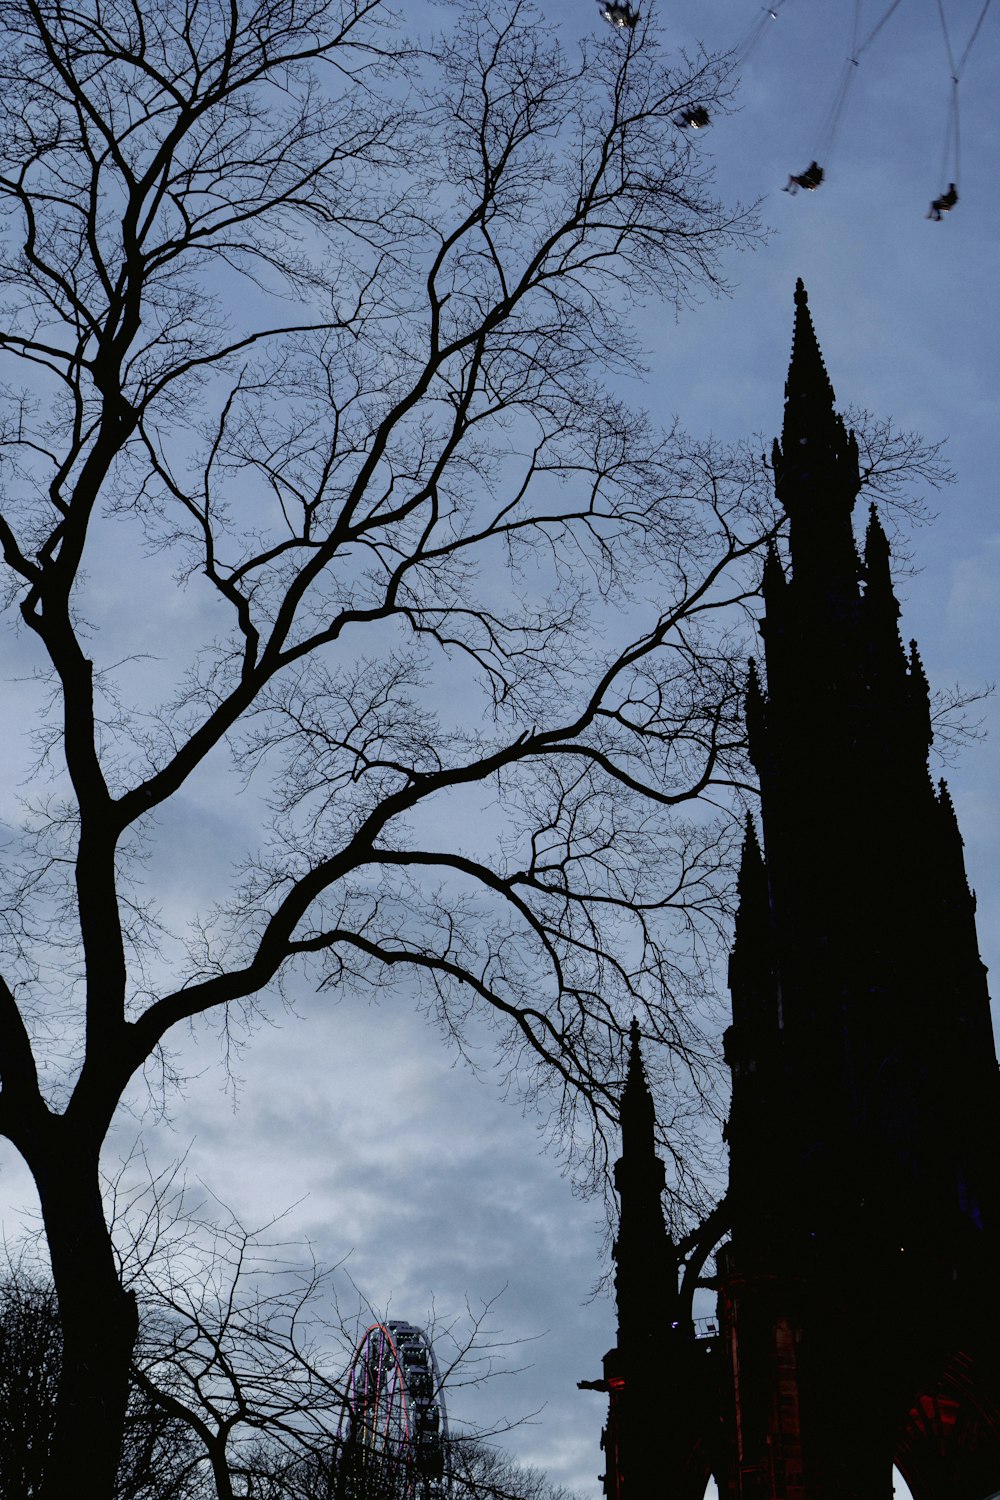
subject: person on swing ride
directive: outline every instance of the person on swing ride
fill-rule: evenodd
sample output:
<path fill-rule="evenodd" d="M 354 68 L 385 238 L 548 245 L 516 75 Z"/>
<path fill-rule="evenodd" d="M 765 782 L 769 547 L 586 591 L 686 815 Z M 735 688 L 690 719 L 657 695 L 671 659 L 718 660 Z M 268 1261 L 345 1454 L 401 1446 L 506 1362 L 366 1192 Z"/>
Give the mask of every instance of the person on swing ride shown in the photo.
<path fill-rule="evenodd" d="M 638 12 L 632 9 L 631 5 L 613 4 L 602 5 L 601 11 L 603 18 L 611 24 L 620 28 L 634 29 L 639 19 Z"/>
<path fill-rule="evenodd" d="M 944 213 L 951 211 L 958 201 L 957 185 L 953 182 L 948 185 L 947 191 L 932 201 L 929 212 L 926 217 L 934 221 L 941 221 Z"/>
<path fill-rule="evenodd" d="M 790 175 L 788 183 L 783 190 L 794 195 L 801 188 L 812 192 L 820 186 L 824 178 L 824 171 L 816 161 L 812 161 L 801 175 Z"/>
<path fill-rule="evenodd" d="M 675 117 L 674 123 L 681 128 L 699 129 L 707 127 L 710 123 L 710 116 L 708 110 L 702 105 L 687 108 Z"/>

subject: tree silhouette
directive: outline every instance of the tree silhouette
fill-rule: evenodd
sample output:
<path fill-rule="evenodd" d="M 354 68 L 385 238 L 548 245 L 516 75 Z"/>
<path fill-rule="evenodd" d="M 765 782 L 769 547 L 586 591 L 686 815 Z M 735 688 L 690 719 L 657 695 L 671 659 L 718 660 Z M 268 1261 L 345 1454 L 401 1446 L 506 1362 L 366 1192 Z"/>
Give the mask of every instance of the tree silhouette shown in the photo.
<path fill-rule="evenodd" d="M 431 1465 L 420 1464 L 418 1451 L 379 1452 L 376 1463 L 352 1441 L 349 1371 L 362 1329 L 385 1320 L 366 1304 L 343 1316 L 338 1289 L 344 1269 L 318 1266 L 309 1244 L 286 1241 L 278 1232 L 283 1215 L 260 1227 L 249 1227 L 208 1192 L 189 1187 L 179 1162 L 154 1175 L 138 1148 L 105 1185 L 123 1283 L 136 1293 L 141 1315 L 113 1500 L 232 1500 L 237 1496 L 354 1500 L 459 1500 L 476 1477 L 517 1471 L 532 1495 L 550 1492 L 540 1475 L 521 1470 L 490 1443 L 530 1418 L 501 1419 L 487 1431 L 464 1423 Z M 9 1259 L 0 1283 L 0 1491 L 6 1500 L 38 1500 L 49 1480 L 63 1339 L 55 1289 L 38 1260 L 36 1242 L 26 1239 L 21 1256 Z M 430 1399 L 437 1405 L 521 1369 L 510 1362 L 526 1340 L 503 1338 L 493 1325 L 501 1293 L 446 1319 L 431 1310 L 426 1334 L 442 1355 L 428 1379 Z"/>
<path fill-rule="evenodd" d="M 13 1263 L 0 1282 L 0 1491 L 7 1500 L 35 1500 L 46 1491 L 51 1463 L 62 1347 L 59 1311 L 52 1282 Z M 169 1414 L 134 1382 L 130 1389 L 124 1423 L 124 1441 L 113 1490 L 114 1500 L 205 1500 L 209 1492 L 202 1482 L 202 1453 L 189 1427 Z"/>

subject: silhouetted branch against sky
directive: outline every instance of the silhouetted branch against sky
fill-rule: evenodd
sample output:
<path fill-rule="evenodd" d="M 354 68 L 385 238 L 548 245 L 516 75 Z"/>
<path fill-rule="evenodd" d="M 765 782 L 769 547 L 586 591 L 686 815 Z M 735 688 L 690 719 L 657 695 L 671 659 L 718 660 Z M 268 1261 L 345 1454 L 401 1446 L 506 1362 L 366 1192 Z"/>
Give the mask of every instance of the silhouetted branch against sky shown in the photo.
<path fill-rule="evenodd" d="M 611 368 L 635 364 L 627 295 L 655 283 L 677 297 L 717 283 L 719 251 L 756 233 L 752 212 L 722 208 L 673 116 L 693 79 L 664 65 L 651 36 L 567 56 L 531 7 L 458 8 L 450 35 L 417 49 L 379 5 L 139 10 L 6 6 L 3 355 L 24 386 L 8 385 L 2 538 L 12 601 L 39 644 L 32 661 L 53 683 L 42 748 L 53 791 L 35 809 L 18 876 L 18 923 L 59 945 L 65 1019 L 57 1044 L 74 1062 L 52 1101 L 109 1116 L 129 1078 L 177 1021 L 254 995 L 299 954 L 319 961 L 324 984 L 418 974 L 445 1010 L 453 993 L 493 1010 L 517 1057 L 533 1052 L 572 1088 L 603 1095 L 608 1041 L 624 1005 L 658 1003 L 664 926 L 687 925 L 718 876 L 713 840 L 682 835 L 684 878 L 662 856 L 676 808 L 731 774 L 738 752 L 735 674 L 712 614 L 752 586 L 745 562 L 774 518 L 726 474 L 684 469 L 684 439 L 627 410 L 601 383 Z M 220 757 L 234 757 L 270 810 L 231 892 L 190 934 L 158 923 L 155 887 L 130 883 L 128 856 L 144 844 L 156 868 L 157 814 Z M 499 856 L 493 833 L 516 826 L 505 814 L 484 820 L 489 837 L 458 840 L 448 809 L 474 798 L 521 815 L 521 844 Z M 54 985 L 26 938 L 11 956 L 10 991 L 34 1015 Z M 109 558 L 135 585 L 115 601 L 91 580 Z M 725 70 L 705 57 L 696 90 L 725 96 Z M 638 635 L 622 633 L 619 608 L 642 595 Z M 34 1088 L 24 1035 L 7 1063 Z M 129 660 L 128 637 L 156 640 L 155 659 Z"/>
<path fill-rule="evenodd" d="M 309 1245 L 286 1239 L 286 1213 L 261 1226 L 248 1226 L 208 1191 L 187 1181 L 182 1161 L 154 1174 L 139 1145 L 105 1185 L 110 1221 L 117 1243 L 123 1284 L 137 1290 L 142 1316 L 132 1362 L 132 1381 L 127 1420 L 128 1454 L 115 1491 L 124 1500 L 139 1494 L 171 1500 L 230 1500 L 283 1476 L 274 1493 L 296 1493 L 290 1477 L 305 1480 L 314 1468 L 337 1470 L 348 1443 L 347 1403 L 352 1362 L 366 1328 L 391 1316 L 391 1308 L 374 1310 L 361 1295 L 350 1314 L 341 1314 L 339 1297 L 358 1292 L 343 1266 L 320 1268 Z M 5 1355 L 0 1388 L 0 1469 L 7 1494 L 42 1491 L 54 1425 L 62 1342 L 55 1292 L 36 1244 L 26 1238 L 18 1254 L 8 1247 L 0 1283 L 0 1317 Z M 503 1289 L 475 1309 L 467 1297 L 463 1312 L 444 1318 L 432 1309 L 423 1331 L 438 1355 L 437 1381 L 429 1398 L 451 1409 L 451 1460 L 463 1470 L 481 1445 L 538 1414 L 500 1420 L 487 1432 L 463 1420 L 463 1396 L 469 1388 L 522 1374 L 526 1340 L 502 1338 L 495 1326 Z"/>

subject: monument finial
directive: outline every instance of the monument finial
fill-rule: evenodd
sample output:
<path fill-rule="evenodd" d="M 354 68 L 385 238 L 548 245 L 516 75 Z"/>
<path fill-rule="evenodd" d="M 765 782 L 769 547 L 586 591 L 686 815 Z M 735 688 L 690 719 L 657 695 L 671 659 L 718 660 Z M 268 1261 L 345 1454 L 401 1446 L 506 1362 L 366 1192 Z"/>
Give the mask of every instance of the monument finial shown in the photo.
<path fill-rule="evenodd" d="M 818 342 L 802 278 L 797 279 L 794 296 L 795 312 L 791 355 L 785 387 L 785 403 L 781 442 L 774 445 L 773 460 L 776 494 L 790 514 L 804 500 L 811 504 L 818 487 L 834 489 L 846 504 L 848 516 L 860 486 L 857 447 L 853 434 L 848 434 L 835 408 L 836 397 Z M 797 561 L 793 544 L 793 567 Z"/>
<path fill-rule="evenodd" d="M 796 308 L 791 359 L 785 389 L 787 418 L 789 403 L 807 401 L 825 405 L 832 411 L 835 400 L 835 393 L 828 375 L 815 331 L 808 304 L 808 294 L 800 277 L 796 283 L 794 302 Z"/>

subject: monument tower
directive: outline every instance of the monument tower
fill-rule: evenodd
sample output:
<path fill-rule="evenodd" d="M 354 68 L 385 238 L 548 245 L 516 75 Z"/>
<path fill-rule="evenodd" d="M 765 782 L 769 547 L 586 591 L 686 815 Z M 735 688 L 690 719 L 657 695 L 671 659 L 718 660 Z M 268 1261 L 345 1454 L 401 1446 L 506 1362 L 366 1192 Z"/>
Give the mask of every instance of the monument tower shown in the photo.
<path fill-rule="evenodd" d="M 886 535 L 872 506 L 860 556 L 851 521 L 860 485 L 857 444 L 840 418 L 800 281 L 782 434 L 772 453 L 776 493 L 789 519 L 788 567 L 772 547 L 764 571 L 764 681 L 752 665 L 747 696 L 748 747 L 760 780 L 762 841 L 749 819 L 739 878 L 740 901 L 729 974 L 733 1010 L 724 1050 L 732 1075 L 729 1192 L 704 1234 L 664 1252 L 661 1274 L 671 1292 L 689 1286 L 717 1239 L 718 1336 L 698 1341 L 684 1295 L 674 1304 L 660 1405 L 685 1411 L 687 1442 L 670 1444 L 656 1482 L 621 1446 L 619 1471 L 606 1486 L 613 1500 L 690 1500 L 713 1471 L 723 1500 L 891 1500 L 894 1464 L 918 1500 L 987 1500 L 1000 1491 L 1000 1175 L 1000 1097 L 988 995 L 955 813 L 945 783 L 935 788 L 927 771 L 931 729 L 928 686 L 915 641 L 902 648 Z M 631 1182 L 626 1140 L 620 1181 L 624 1225 Z M 617 1372 L 627 1398 L 630 1370 L 621 1339 Z M 618 1295 L 633 1275 L 618 1245 Z"/>

